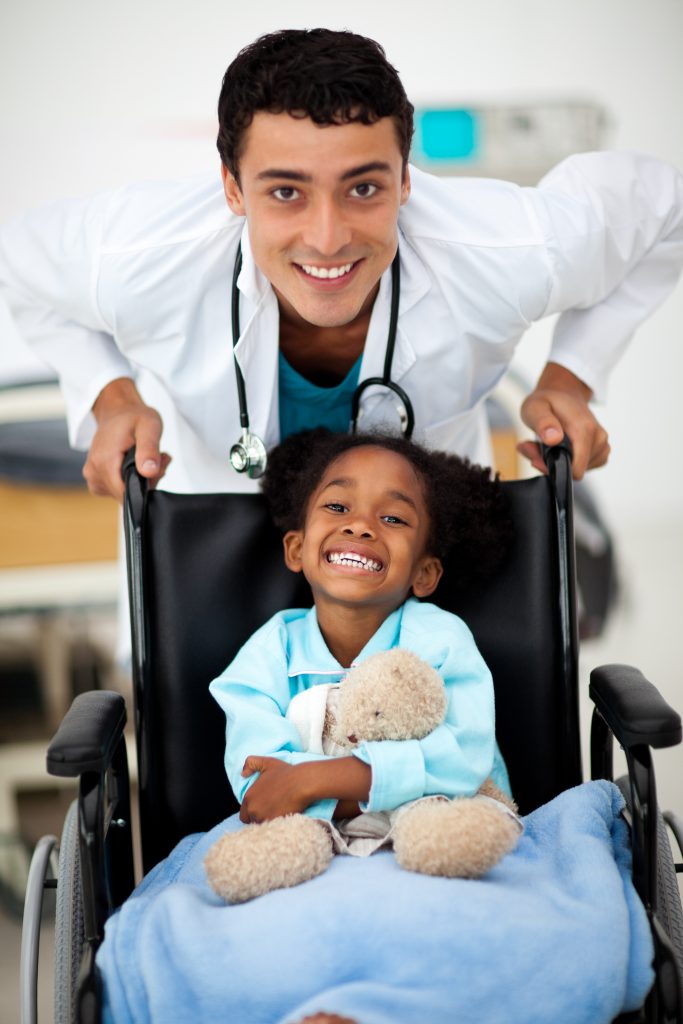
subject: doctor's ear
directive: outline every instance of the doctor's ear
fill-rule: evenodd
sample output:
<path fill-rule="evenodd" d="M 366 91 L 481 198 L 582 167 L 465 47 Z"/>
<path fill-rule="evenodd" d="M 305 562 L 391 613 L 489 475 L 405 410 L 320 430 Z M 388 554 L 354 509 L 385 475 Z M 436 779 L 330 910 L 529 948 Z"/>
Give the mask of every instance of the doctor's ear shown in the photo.
<path fill-rule="evenodd" d="M 246 212 L 244 206 L 244 202 L 240 187 L 235 177 L 225 165 L 221 163 L 221 175 L 223 182 L 224 192 L 230 210 L 237 215 L 244 216 Z"/>
<path fill-rule="evenodd" d="M 284 535 L 283 540 L 284 558 L 287 568 L 296 573 L 302 571 L 303 530 L 296 530 L 294 531 L 289 531 Z"/>
<path fill-rule="evenodd" d="M 430 596 L 435 590 L 443 574 L 443 567 L 440 559 L 433 556 L 425 556 L 421 561 L 417 569 L 412 585 L 412 592 L 416 597 L 421 598 Z"/>
<path fill-rule="evenodd" d="M 401 193 L 400 204 L 403 205 L 409 199 L 411 188 L 410 172 L 407 162 L 403 174 L 403 178 L 401 186 Z"/>

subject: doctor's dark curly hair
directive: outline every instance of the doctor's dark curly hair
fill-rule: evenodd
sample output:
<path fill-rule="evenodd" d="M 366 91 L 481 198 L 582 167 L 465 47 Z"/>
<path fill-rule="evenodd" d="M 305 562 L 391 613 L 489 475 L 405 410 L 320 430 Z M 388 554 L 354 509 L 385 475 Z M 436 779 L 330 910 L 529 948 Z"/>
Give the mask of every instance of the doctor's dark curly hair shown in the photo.
<path fill-rule="evenodd" d="M 269 452 L 267 468 L 261 484 L 274 523 L 282 533 L 303 528 L 309 500 L 330 464 L 350 450 L 365 446 L 379 447 L 402 456 L 410 463 L 422 483 L 430 521 L 427 543 L 428 553 L 440 558 L 458 575 L 458 590 L 465 590 L 490 578 L 499 567 L 509 550 L 513 535 L 512 522 L 498 476 L 493 477 L 490 469 L 471 464 L 468 460 L 452 454 L 430 450 L 400 436 L 380 433 L 350 434 L 332 433 L 323 427 L 293 435 Z"/>
<path fill-rule="evenodd" d="M 387 60 L 383 48 L 373 40 L 351 32 L 316 28 L 308 30 L 283 30 L 264 35 L 240 51 L 225 73 L 218 103 L 219 128 L 217 146 L 222 161 L 239 183 L 239 161 L 243 148 L 243 138 L 256 112 L 287 113 L 295 117 L 307 117 L 320 126 L 356 122 L 369 125 L 385 117 L 393 117 L 405 170 L 413 133 L 413 106 L 409 101 L 396 70 Z"/>

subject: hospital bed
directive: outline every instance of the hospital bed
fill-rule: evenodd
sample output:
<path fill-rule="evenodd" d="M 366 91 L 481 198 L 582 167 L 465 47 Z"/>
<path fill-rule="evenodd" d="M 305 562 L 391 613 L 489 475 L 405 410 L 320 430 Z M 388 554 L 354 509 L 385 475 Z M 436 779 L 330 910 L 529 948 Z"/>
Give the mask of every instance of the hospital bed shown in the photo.
<path fill-rule="evenodd" d="M 263 501 L 258 495 L 180 495 L 148 490 L 129 454 L 124 467 L 126 482 L 125 518 L 133 642 L 134 712 L 139 782 L 140 841 L 143 873 L 153 879 L 177 844 L 212 829 L 237 809 L 223 769 L 224 719 L 206 689 L 250 634 L 278 609 L 311 603 L 301 579 L 284 569 L 279 538 L 269 523 Z M 530 818 L 580 792 L 582 779 L 577 688 L 578 635 L 576 611 L 570 451 L 564 446 L 546 451 L 549 476 L 503 483 L 517 530 L 512 552 L 489 591 L 454 600 L 447 570 L 433 600 L 464 617 L 492 671 L 496 689 L 497 733 L 521 812 Z M 134 889 L 131 807 L 124 736 L 127 713 L 122 696 L 109 691 L 77 697 L 47 751 L 48 771 L 79 779 L 79 796 L 69 812 L 60 845 L 54 836 L 43 837 L 35 851 L 26 898 L 22 969 L 23 1022 L 34 1022 L 38 928 L 43 887 L 56 884 L 56 1022 L 101 1020 L 102 980 L 95 958 L 107 922 Z M 633 883 L 646 912 L 656 979 L 642 1006 L 613 1016 L 621 1021 L 682 1021 L 683 915 L 671 848 L 683 835 L 679 818 L 658 811 L 652 751 L 681 741 L 681 719 L 637 669 L 613 664 L 593 671 L 589 690 L 595 706 L 591 745 L 593 779 L 611 779 L 613 736 L 625 751 L 629 775 L 617 781 L 627 803 L 622 813 L 629 823 Z M 286 893 L 290 910 L 318 880 Z M 485 880 L 476 883 L 438 882 L 478 892 L 497 883 Z M 246 1021 L 245 1009 L 225 1003 L 225 1020 Z M 260 913 L 278 893 L 241 908 L 240 914 Z M 338 865 L 348 883 L 358 863 Z M 416 958 L 427 937 L 416 933 L 413 948 Z M 562 980 L 552 975 L 540 981 L 549 991 Z M 490 1020 L 473 1006 L 469 1020 Z M 529 963 L 529 971 L 539 985 L 537 964 Z M 297 922 L 287 921 L 288 934 L 297 934 Z M 427 886 L 436 881 L 413 876 Z M 315 956 L 326 947 L 321 937 Z"/>

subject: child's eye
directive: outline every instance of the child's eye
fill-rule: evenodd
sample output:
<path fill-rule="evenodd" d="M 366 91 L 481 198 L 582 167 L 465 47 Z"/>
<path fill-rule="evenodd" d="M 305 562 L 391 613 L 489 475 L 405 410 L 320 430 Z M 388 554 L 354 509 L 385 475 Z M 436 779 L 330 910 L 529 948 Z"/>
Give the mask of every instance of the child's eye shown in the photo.
<path fill-rule="evenodd" d="M 383 520 L 391 525 L 406 525 L 406 521 L 395 515 L 386 515 L 382 517 Z"/>
<path fill-rule="evenodd" d="M 342 513 L 347 511 L 346 506 L 341 503 L 335 502 L 330 502 L 325 505 L 325 508 L 333 512 L 338 513 Z"/>

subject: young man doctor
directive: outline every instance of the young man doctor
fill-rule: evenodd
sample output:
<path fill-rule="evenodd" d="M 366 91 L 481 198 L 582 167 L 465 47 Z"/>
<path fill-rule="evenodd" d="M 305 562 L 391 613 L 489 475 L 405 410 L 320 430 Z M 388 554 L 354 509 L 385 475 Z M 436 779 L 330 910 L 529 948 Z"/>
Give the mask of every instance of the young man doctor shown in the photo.
<path fill-rule="evenodd" d="M 560 312 L 550 359 L 521 414 L 536 436 L 552 446 L 567 432 L 573 443 L 575 477 L 607 461 L 608 439 L 589 406 L 635 330 L 673 289 L 683 262 L 683 180 L 674 168 L 644 156 L 607 153 L 585 154 L 563 162 L 535 190 L 497 181 L 436 178 L 408 167 L 413 111 L 396 72 L 377 43 L 351 33 L 319 30 L 274 32 L 244 49 L 227 69 L 219 102 L 221 179 L 145 184 L 28 214 L 0 231 L 0 284 L 22 334 L 60 375 L 67 402 L 72 444 L 90 450 L 84 473 L 92 492 L 122 497 L 120 470 L 123 453 L 135 443 L 141 474 L 177 490 L 250 490 L 258 484 L 230 467 L 228 452 L 241 435 L 234 358 L 244 380 L 251 429 L 269 449 L 282 437 L 309 426 L 348 430 L 353 392 L 360 381 L 382 375 L 390 321 L 392 262 L 398 249 L 401 275 L 397 333 L 390 378 L 408 394 L 415 413 L 415 440 L 489 462 L 483 401 L 504 373 L 529 323 Z M 397 400 L 387 390 L 371 389 L 362 400 L 363 429 L 391 422 Z M 231 280 L 240 243 L 243 263 L 235 286 L 241 331 L 234 350 L 231 332 Z M 520 449 L 537 465 L 537 446 L 528 441 Z"/>

